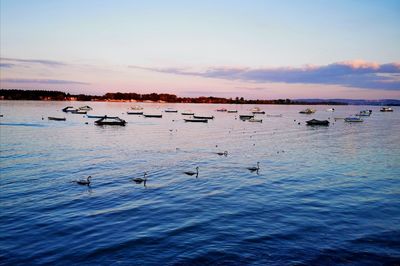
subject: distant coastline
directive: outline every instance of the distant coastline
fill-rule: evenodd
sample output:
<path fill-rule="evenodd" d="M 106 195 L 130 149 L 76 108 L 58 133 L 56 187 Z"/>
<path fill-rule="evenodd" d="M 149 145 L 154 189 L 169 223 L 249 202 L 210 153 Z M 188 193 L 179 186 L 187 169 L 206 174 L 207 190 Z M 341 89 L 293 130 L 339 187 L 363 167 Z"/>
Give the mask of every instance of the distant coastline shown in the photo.
<path fill-rule="evenodd" d="M 8 89 L 0 89 L 0 100 L 30 100 L 53 101 L 90 101 L 113 102 L 147 102 L 170 103 L 198 103 L 221 104 L 260 104 L 315 105 L 379 105 L 400 106 L 400 100 L 393 99 L 375 100 L 363 100 L 341 99 L 279 99 L 265 100 L 267 99 L 247 100 L 242 97 L 230 98 L 215 97 L 211 96 L 191 97 L 178 97 L 177 95 L 164 93 L 159 94 L 155 93 L 146 94 L 130 93 L 123 93 L 119 92 L 113 93 L 107 93 L 101 96 L 80 94 L 71 94 L 60 91 L 38 90 Z"/>

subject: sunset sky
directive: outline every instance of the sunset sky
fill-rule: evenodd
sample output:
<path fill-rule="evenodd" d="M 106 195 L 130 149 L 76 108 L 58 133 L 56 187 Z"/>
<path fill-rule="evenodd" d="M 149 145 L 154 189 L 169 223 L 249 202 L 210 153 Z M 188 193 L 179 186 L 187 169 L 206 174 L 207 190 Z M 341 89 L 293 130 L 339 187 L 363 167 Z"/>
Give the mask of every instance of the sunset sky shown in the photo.
<path fill-rule="evenodd" d="M 280 98 L 350 98 L 365 99 L 400 98 L 400 1 L 339 0 L 279 1 L 153 1 L 35 0 L 0 0 L 0 54 L 0 88 L 52 89 L 75 93 L 100 94 L 107 92 L 135 92 L 142 93 L 159 92 L 172 93 L 182 96 L 213 96 L 273 99 Z"/>

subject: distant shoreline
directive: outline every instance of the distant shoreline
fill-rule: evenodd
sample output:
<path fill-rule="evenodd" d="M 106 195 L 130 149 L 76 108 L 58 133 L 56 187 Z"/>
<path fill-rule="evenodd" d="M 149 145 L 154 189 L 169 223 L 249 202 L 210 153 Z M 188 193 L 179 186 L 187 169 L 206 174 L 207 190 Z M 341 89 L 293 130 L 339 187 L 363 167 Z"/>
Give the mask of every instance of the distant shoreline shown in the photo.
<path fill-rule="evenodd" d="M 293 100 L 289 99 L 281 99 L 267 100 L 263 99 L 251 100 L 247 100 L 242 97 L 230 98 L 225 98 L 209 96 L 193 97 L 179 97 L 173 94 L 159 93 L 142 94 L 134 93 L 123 93 L 119 92 L 113 93 L 107 93 L 102 96 L 79 94 L 75 95 L 59 91 L 35 90 L 9 89 L 0 89 L 0 100 L 23 100 L 46 101 L 69 101 L 114 102 L 147 103 L 190 103 L 213 104 L 243 104 L 296 105 L 351 105 L 400 106 L 400 100 L 393 99 L 375 100 L 332 99 L 297 99 Z"/>

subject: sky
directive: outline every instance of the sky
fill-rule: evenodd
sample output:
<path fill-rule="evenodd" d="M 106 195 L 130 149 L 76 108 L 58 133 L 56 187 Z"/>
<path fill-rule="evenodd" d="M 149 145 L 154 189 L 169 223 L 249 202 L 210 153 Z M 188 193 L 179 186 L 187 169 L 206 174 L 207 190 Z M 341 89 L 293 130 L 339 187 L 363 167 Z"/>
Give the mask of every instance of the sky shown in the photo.
<path fill-rule="evenodd" d="M 200 1 L 66 0 L 0 0 L 0 88 L 51 89 L 74 93 L 102 95 L 107 92 L 168 93 L 186 96 L 244 97 L 248 99 L 309 98 L 400 99 L 400 1 L 376 0 L 320 0 L 242 1 L 228 0 Z"/>

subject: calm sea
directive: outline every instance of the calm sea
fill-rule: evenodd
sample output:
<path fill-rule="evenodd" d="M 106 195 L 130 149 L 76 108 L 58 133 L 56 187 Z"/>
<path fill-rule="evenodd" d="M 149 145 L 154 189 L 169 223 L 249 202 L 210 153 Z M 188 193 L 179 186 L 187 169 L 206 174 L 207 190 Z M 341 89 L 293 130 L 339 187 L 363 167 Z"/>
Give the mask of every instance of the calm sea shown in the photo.
<path fill-rule="evenodd" d="M 250 105 L 154 104 L 142 104 L 145 113 L 163 113 L 162 119 L 125 115 L 132 103 L 0 101 L 0 190 L 0 265 L 11 265 L 222 265 L 400 265 L 400 108 L 391 113 L 379 113 L 379 107 L 335 106 L 336 112 L 325 111 L 331 106 L 316 106 L 317 112 L 311 115 L 298 114 L 306 106 L 264 105 L 258 106 L 268 114 L 283 117 L 257 116 L 263 123 L 242 122 L 237 115 L 249 113 Z M 62 113 L 61 109 L 69 104 L 78 107 L 88 104 L 93 107 L 92 114 L 120 116 L 129 123 L 125 126 L 98 126 L 84 115 Z M 185 123 L 180 113 L 164 113 L 169 106 L 180 111 L 191 110 L 199 115 L 214 115 L 215 119 L 207 123 Z M 333 117 L 345 117 L 370 108 L 373 114 L 362 123 L 346 123 Z M 309 127 L 304 122 L 312 118 L 331 120 L 330 127 Z M 72 181 L 93 176 L 91 187 L 81 186 Z M 129 179 L 143 176 L 144 172 L 148 173 L 147 185 L 136 184 Z M 215 112 L 220 107 L 238 110 L 238 114 Z M 199 177 L 185 175 L 183 171 L 194 171 L 199 166 Z M 66 117 L 67 121 L 48 121 L 47 116 Z M 258 161 L 260 165 L 259 173 L 251 172 L 246 168 L 256 166 Z M 215 153 L 228 151 L 228 156 L 220 156 Z"/>

